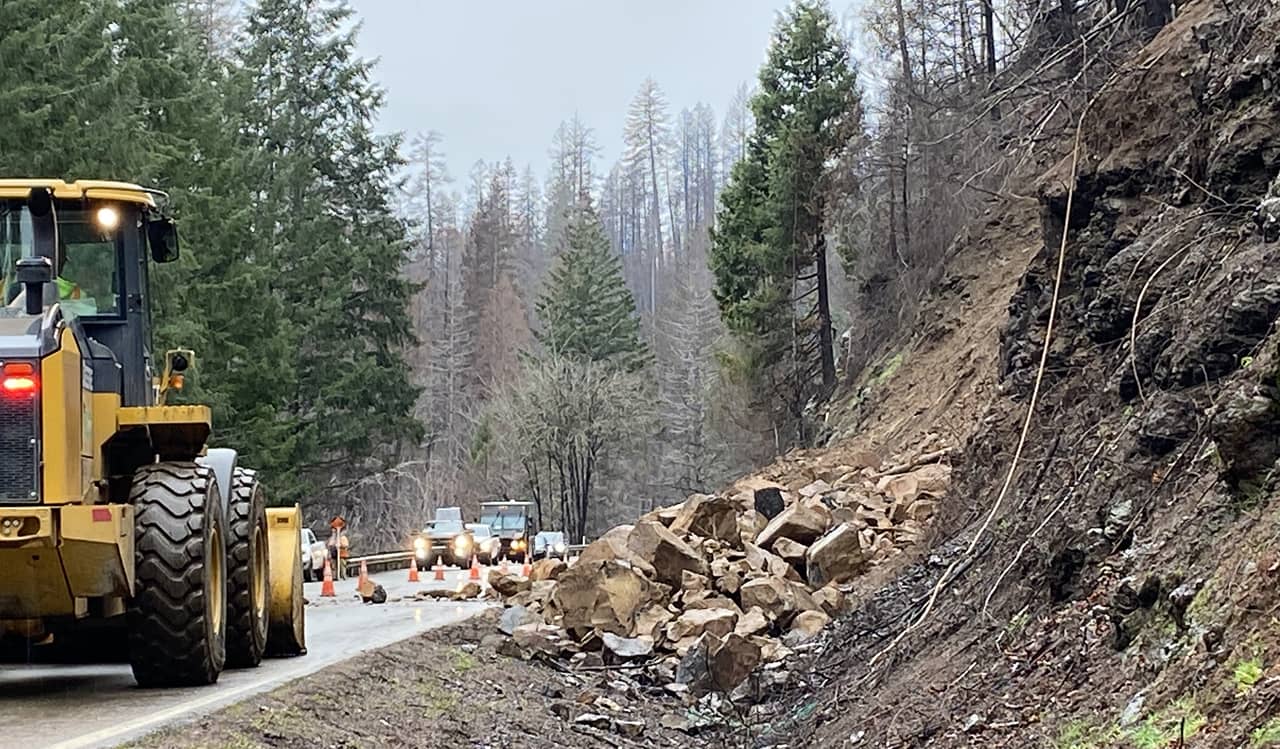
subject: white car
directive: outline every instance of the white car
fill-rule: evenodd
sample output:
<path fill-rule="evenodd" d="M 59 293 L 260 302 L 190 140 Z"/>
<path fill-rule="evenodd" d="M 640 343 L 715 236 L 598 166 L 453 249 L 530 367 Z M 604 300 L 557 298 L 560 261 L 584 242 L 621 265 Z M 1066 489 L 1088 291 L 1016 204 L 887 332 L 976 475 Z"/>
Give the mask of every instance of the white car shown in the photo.
<path fill-rule="evenodd" d="M 318 539 L 310 528 L 302 527 L 301 532 L 301 563 L 305 582 L 311 582 L 318 579 L 322 576 L 324 563 L 328 553 L 326 545 Z"/>

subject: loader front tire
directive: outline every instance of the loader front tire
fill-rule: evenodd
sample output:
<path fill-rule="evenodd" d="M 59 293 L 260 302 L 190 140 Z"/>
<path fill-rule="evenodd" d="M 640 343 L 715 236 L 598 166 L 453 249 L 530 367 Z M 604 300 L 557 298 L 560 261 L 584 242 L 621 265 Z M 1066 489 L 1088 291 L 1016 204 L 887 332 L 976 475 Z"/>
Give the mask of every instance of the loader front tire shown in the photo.
<path fill-rule="evenodd" d="M 226 531 L 221 496 L 212 470 L 194 463 L 172 462 L 143 466 L 133 476 L 130 498 L 134 509 L 136 575 L 135 590 L 128 612 L 130 662 L 137 683 L 143 687 L 195 686 L 215 683 L 225 663 L 227 582 L 225 550 Z"/>
<path fill-rule="evenodd" d="M 264 493 L 256 478 L 256 471 L 236 467 L 233 473 L 228 513 L 229 528 L 227 545 L 228 585 L 227 666 L 233 668 L 252 668 L 260 665 L 266 646 L 268 625 L 269 587 L 269 560 Z"/>

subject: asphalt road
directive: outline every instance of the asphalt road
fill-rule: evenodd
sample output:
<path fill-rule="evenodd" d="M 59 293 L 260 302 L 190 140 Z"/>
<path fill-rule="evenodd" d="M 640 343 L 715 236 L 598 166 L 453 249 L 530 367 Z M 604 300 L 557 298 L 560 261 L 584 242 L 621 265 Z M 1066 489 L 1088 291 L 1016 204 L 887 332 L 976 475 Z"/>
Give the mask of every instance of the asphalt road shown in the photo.
<path fill-rule="evenodd" d="M 0 664 L 0 713 L 5 717 L 2 745 L 27 749 L 85 749 L 114 746 L 174 722 L 188 720 L 318 670 L 363 651 L 388 645 L 421 631 L 453 623 L 484 610 L 487 604 L 409 600 L 415 590 L 455 586 L 467 576 L 465 571 L 448 570 L 444 582 L 433 581 L 430 571 L 422 575 L 422 583 L 408 583 L 406 571 L 383 572 L 371 577 L 387 589 L 390 601 L 383 605 L 364 605 L 355 597 L 355 580 L 337 581 L 335 598 L 319 598 L 320 583 L 306 584 L 308 655 L 296 658 L 264 660 L 258 669 L 225 671 L 216 685 L 209 687 L 143 691 L 135 686 L 128 664 L 58 665 Z"/>

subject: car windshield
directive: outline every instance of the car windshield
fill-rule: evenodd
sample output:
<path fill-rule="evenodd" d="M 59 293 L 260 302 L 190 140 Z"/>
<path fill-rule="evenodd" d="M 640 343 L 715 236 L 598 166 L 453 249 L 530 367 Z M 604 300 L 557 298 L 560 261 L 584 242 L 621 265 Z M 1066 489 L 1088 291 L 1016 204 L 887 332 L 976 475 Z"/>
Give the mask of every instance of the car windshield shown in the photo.
<path fill-rule="evenodd" d="M 463 529 L 462 523 L 456 520 L 436 520 L 426 530 L 430 533 L 439 533 L 443 534 L 452 533 L 460 533 Z"/>
<path fill-rule="evenodd" d="M 510 510 L 487 513 L 482 516 L 482 522 L 495 531 L 523 531 L 526 525 L 524 513 Z"/>
<path fill-rule="evenodd" d="M 54 270 L 57 300 L 67 316 L 115 316 L 119 311 L 119 270 L 118 249 L 125 222 L 120 209 L 109 205 L 98 204 L 88 207 L 58 205 L 58 233 L 61 267 Z M 20 259 L 35 256 L 33 216 L 23 200 L 0 201 L 0 272 L 3 276 L 4 307 L 20 307 L 25 293 L 17 280 L 17 264 Z"/>

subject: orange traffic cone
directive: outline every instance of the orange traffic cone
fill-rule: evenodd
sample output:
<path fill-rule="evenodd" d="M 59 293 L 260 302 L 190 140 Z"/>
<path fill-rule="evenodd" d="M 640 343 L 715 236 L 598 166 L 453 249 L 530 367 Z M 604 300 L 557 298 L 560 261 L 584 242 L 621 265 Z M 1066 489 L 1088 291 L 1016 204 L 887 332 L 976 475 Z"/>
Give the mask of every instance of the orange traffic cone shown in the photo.
<path fill-rule="evenodd" d="M 357 589 L 362 589 L 369 580 L 369 577 L 366 560 L 361 560 L 359 574 Z"/>
<path fill-rule="evenodd" d="M 471 580 L 481 580 L 480 571 L 477 558 L 473 557 L 471 567 L 470 565 L 469 578 Z"/>
<path fill-rule="evenodd" d="M 443 581 L 445 578 L 445 573 L 444 568 L 438 561 L 434 567 L 434 580 L 439 581 Z"/>
<path fill-rule="evenodd" d="M 328 558 L 326 557 L 324 562 L 323 571 L 323 578 L 322 587 L 320 595 L 323 597 L 336 597 L 336 593 L 333 578 L 331 566 Z"/>
<path fill-rule="evenodd" d="M 521 576 L 522 576 L 527 578 L 531 576 L 531 564 L 527 553 L 524 558 L 523 564 L 521 570 Z"/>
<path fill-rule="evenodd" d="M 409 568 L 408 581 L 412 583 L 420 582 L 418 570 L 416 561 L 412 557 L 409 561 Z"/>

